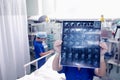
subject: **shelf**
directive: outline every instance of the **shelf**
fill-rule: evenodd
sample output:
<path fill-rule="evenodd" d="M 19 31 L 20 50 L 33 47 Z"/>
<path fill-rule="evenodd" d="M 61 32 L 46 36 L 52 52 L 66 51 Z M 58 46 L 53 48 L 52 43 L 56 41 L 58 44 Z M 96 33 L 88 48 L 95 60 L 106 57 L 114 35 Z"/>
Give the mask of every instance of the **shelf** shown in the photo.
<path fill-rule="evenodd" d="M 115 59 L 111 59 L 107 61 L 108 64 L 112 64 L 120 67 L 120 63 L 117 63 L 117 59 L 115 62 Z"/>
<path fill-rule="evenodd" d="M 30 25 L 34 27 L 35 26 L 40 26 L 41 24 L 41 26 L 45 24 L 46 23 L 31 23 Z"/>
<path fill-rule="evenodd" d="M 34 50 L 34 47 L 32 46 L 28 47 L 32 50 Z"/>
<path fill-rule="evenodd" d="M 109 42 L 114 43 L 120 43 L 120 42 L 115 39 L 109 39 Z"/>
<path fill-rule="evenodd" d="M 35 35 L 39 32 L 29 32 L 28 35 Z"/>

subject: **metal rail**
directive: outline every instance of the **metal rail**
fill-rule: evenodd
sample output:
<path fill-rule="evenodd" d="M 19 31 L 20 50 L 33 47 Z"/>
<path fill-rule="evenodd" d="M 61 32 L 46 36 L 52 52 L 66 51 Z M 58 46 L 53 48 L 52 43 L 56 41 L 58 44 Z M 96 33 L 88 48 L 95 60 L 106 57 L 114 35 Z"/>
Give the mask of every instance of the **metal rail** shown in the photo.
<path fill-rule="evenodd" d="M 24 67 L 24 72 L 26 76 L 27 73 L 26 68 L 30 65 L 34 63 L 36 63 L 36 69 L 38 69 L 38 65 L 37 61 L 38 61 L 54 53 L 50 53 L 46 55 L 34 60 L 30 62 L 25 64 Z"/>

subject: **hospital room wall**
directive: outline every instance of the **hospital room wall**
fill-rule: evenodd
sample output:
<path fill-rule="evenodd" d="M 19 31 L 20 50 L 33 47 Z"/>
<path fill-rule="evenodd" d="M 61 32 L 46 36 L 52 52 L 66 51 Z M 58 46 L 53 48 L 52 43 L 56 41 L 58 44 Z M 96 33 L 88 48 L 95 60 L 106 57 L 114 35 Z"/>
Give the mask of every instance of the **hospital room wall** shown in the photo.
<path fill-rule="evenodd" d="M 27 6 L 28 4 L 27 8 L 28 16 L 37 15 L 49 15 L 49 17 L 60 18 L 78 18 L 76 19 L 81 18 L 100 18 L 101 14 L 103 14 L 105 18 L 118 18 L 120 17 L 119 13 L 120 15 L 119 6 L 120 8 L 119 4 L 119 0 L 114 1 L 114 0 L 88 0 L 90 1 L 86 0 L 27 0 Z M 36 14 L 31 14 L 34 12 Z"/>
<path fill-rule="evenodd" d="M 42 13 L 42 0 L 26 0 L 27 12 L 28 17 L 29 16 L 36 15 L 41 15 Z"/>
<path fill-rule="evenodd" d="M 55 1 L 57 0 L 26 0 L 27 12 L 27 16 L 35 16 L 39 15 L 40 16 L 45 15 L 49 15 L 55 12 Z"/>
<path fill-rule="evenodd" d="M 105 18 L 120 18 L 120 14 L 119 16 L 120 12 L 119 9 L 120 5 L 119 4 L 119 0 L 56 0 L 56 16 L 60 18 L 66 18 L 64 19 L 69 18 L 73 18 L 71 19 L 76 18 L 78 19 L 83 18 L 81 19 L 86 18 L 84 19 L 93 18 L 91 19 L 96 18 L 100 18 L 101 14 L 103 14 Z"/>

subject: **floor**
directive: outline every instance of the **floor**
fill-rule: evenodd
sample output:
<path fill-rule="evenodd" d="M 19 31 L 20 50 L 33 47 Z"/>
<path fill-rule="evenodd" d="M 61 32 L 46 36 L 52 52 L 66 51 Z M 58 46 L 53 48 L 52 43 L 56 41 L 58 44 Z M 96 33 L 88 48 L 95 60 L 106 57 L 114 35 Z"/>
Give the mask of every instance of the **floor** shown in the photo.
<path fill-rule="evenodd" d="M 120 67 L 119 67 L 115 65 L 114 64 L 112 68 L 111 71 L 109 66 L 108 65 L 107 70 L 108 68 L 106 76 L 102 77 L 103 78 L 94 77 L 94 80 L 120 80 Z"/>
<path fill-rule="evenodd" d="M 113 69 L 110 71 L 111 72 L 107 74 L 108 78 L 111 80 L 120 80 L 120 67 L 113 65 Z"/>

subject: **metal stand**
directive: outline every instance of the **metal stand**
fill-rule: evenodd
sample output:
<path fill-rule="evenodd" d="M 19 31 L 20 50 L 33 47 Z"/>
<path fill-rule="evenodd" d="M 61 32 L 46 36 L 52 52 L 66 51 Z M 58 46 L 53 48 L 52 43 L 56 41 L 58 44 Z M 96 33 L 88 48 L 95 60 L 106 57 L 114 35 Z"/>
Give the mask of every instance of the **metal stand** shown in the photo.
<path fill-rule="evenodd" d="M 114 39 L 117 33 L 117 31 L 119 35 L 117 47 L 118 47 L 118 50 L 114 57 L 115 60 L 117 64 L 117 67 L 116 72 L 119 73 L 119 69 L 120 59 L 120 31 L 118 32 L 119 27 L 120 28 L 120 26 L 117 26 L 117 28 L 115 32 Z"/>
<path fill-rule="evenodd" d="M 119 67 L 120 61 L 120 42 L 117 44 L 118 50 L 115 54 L 114 56 L 114 60 L 113 58 L 115 65 L 116 63 L 117 68 L 116 72 L 119 73 L 119 69 L 120 65 Z"/>

